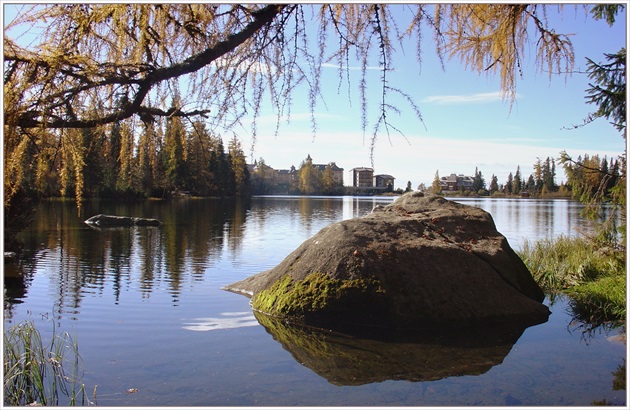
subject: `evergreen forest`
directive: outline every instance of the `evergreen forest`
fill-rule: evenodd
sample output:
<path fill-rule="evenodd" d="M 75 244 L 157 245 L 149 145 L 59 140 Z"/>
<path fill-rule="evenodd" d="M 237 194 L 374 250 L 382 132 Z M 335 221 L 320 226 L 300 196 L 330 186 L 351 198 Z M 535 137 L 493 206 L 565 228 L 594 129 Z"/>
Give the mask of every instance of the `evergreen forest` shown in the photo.
<path fill-rule="evenodd" d="M 556 159 L 548 157 L 544 160 L 537 158 L 533 165 L 534 172 L 527 176 L 523 175 L 519 164 L 514 173 L 510 172 L 505 182 L 500 183 L 497 176 L 493 174 L 487 183 L 480 169 L 475 169 L 472 186 L 466 193 L 462 189 L 458 193 L 499 196 L 560 197 L 568 197 L 588 203 L 595 196 L 602 202 L 612 201 L 620 194 L 618 186 L 625 166 L 625 157 L 612 158 L 602 157 L 596 154 L 592 155 L 586 154 L 578 156 L 575 160 L 563 151 L 558 159 L 567 178 L 558 185 L 557 180 Z M 429 191 L 439 194 L 444 193 L 439 184 L 440 177 L 438 169 Z"/>
<path fill-rule="evenodd" d="M 31 151 L 31 155 L 23 155 L 19 177 L 27 195 L 41 198 L 54 197 L 76 197 L 78 204 L 83 197 L 120 198 L 167 197 L 181 195 L 218 196 L 219 197 L 249 195 L 250 178 L 244 153 L 239 140 L 235 138 L 230 140 L 226 149 L 221 138 L 210 133 L 202 122 L 197 121 L 185 124 L 186 119 L 174 117 L 161 121 L 150 122 L 124 121 L 90 129 L 38 130 L 41 143 L 35 144 L 29 139 L 23 140 L 24 150 Z"/>

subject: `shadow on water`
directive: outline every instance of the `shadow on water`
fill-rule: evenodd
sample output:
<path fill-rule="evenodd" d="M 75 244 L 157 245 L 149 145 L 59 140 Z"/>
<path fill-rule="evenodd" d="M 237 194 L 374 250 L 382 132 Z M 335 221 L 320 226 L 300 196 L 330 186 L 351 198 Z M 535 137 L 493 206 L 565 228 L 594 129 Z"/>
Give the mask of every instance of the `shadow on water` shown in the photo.
<path fill-rule="evenodd" d="M 289 324 L 282 320 L 254 311 L 257 320 L 273 338 L 299 362 L 335 386 L 355 386 L 389 380 L 403 380 L 415 382 L 433 381 L 455 376 L 482 375 L 495 366 L 501 364 L 527 326 L 492 327 L 437 331 L 432 328 L 421 334 L 394 334 L 389 331 L 378 333 L 373 331 L 356 336 Z"/>

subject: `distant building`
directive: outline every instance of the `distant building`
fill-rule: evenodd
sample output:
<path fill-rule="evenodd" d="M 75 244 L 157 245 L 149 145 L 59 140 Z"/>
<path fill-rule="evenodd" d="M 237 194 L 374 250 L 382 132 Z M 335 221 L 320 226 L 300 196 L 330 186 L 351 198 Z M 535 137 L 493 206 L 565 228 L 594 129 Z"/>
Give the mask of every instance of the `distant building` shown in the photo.
<path fill-rule="evenodd" d="M 278 185 L 283 185 L 285 184 L 289 186 L 293 183 L 296 183 L 298 178 L 296 168 L 292 165 L 290 169 L 277 170 L 276 176 Z"/>
<path fill-rule="evenodd" d="M 255 175 L 266 183 L 269 184 L 274 184 L 276 180 L 276 171 L 271 167 L 263 163 L 258 163 L 258 161 L 255 161 L 254 164 L 248 164 L 247 167 L 251 175 Z"/>
<path fill-rule="evenodd" d="M 358 167 L 350 170 L 352 178 L 352 186 L 361 188 L 362 187 L 373 187 L 374 185 L 373 180 L 374 176 L 373 175 L 374 171 L 373 168 L 363 167 Z"/>
<path fill-rule="evenodd" d="M 388 191 L 393 191 L 395 178 L 393 176 L 385 174 L 374 175 L 374 186 L 377 188 L 383 188 Z"/>
<path fill-rule="evenodd" d="M 332 172 L 333 178 L 334 183 L 338 184 L 343 187 L 343 173 L 344 169 L 337 166 L 335 162 L 331 162 L 327 164 L 312 164 L 317 167 L 319 171 L 324 172 L 329 165 L 330 167 Z"/>
<path fill-rule="evenodd" d="M 457 175 L 453 173 L 447 177 L 443 177 L 439 180 L 441 191 L 458 191 L 462 190 L 464 191 L 468 190 L 472 190 L 474 178 L 470 176 L 466 176 L 462 174 Z"/>
<path fill-rule="evenodd" d="M 299 180 L 299 170 L 293 166 L 289 169 L 283 169 L 277 170 L 261 162 L 255 161 L 254 164 L 248 164 L 247 166 L 256 189 L 260 192 L 269 193 L 287 193 L 297 189 Z M 320 172 L 325 172 L 327 168 L 330 168 L 334 184 L 339 186 L 340 190 L 343 186 L 344 175 L 343 175 L 344 169 L 339 167 L 334 161 L 327 164 L 311 164 Z M 308 155 L 307 160 L 312 162 L 310 155 Z"/>

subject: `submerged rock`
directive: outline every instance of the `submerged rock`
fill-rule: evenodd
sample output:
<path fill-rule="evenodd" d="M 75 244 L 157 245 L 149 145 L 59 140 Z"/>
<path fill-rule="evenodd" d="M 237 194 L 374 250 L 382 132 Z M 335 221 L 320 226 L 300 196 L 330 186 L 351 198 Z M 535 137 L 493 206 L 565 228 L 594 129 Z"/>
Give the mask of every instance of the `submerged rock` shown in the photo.
<path fill-rule="evenodd" d="M 139 226 L 157 226 L 162 225 L 160 221 L 156 219 L 133 217 L 98 214 L 84 221 L 85 224 L 101 227 L 109 227 L 132 226 L 134 225 Z"/>
<path fill-rule="evenodd" d="M 456 326 L 508 322 L 530 325 L 546 322 L 550 311 L 541 303 L 545 296 L 522 261 L 509 245 L 505 237 L 498 232 L 490 214 L 479 208 L 459 204 L 437 196 L 425 196 L 420 193 L 409 193 L 363 217 L 331 224 L 306 241 L 274 268 L 228 286 L 224 289 L 252 297 L 251 303 L 254 309 L 292 322 L 337 329 L 358 325 L 394 328 L 416 328 L 423 325 Z"/>

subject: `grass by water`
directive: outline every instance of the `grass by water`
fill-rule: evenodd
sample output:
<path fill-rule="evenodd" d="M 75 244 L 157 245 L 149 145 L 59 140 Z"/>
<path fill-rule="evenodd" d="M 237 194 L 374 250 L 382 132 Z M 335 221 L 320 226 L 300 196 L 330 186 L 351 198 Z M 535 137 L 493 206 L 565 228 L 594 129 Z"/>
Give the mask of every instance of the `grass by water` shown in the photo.
<path fill-rule="evenodd" d="M 44 343 L 41 334 L 35 327 L 33 321 L 26 321 L 13 326 L 5 330 L 3 344 L 4 368 L 4 384 L 3 389 L 5 406 L 53 406 L 65 405 L 69 406 L 95 404 L 88 400 L 84 384 L 80 383 L 82 367 L 77 345 L 68 333 L 56 334 L 53 322 L 53 334 L 49 343 Z"/>
<path fill-rule="evenodd" d="M 571 297 L 573 311 L 577 318 L 595 325 L 604 323 L 625 324 L 626 310 L 626 258 L 625 251 L 608 246 L 589 238 L 561 236 L 555 239 L 532 242 L 526 241 L 519 254 L 542 289 L 548 294 L 563 293 Z"/>

